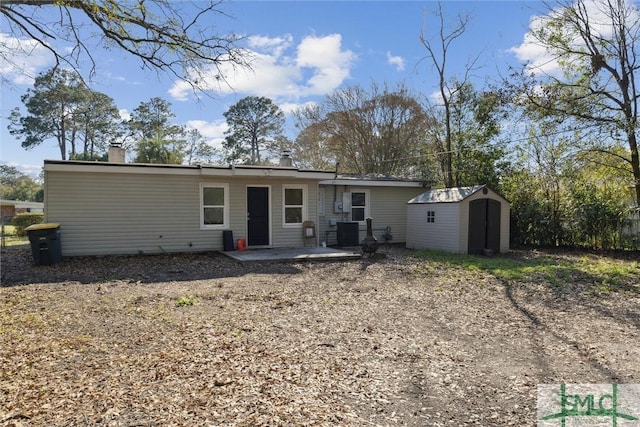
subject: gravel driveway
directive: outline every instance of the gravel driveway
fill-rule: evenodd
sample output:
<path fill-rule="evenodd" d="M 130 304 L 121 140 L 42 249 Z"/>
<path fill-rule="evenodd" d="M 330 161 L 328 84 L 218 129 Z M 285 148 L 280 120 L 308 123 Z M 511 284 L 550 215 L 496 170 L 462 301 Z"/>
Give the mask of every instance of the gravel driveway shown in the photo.
<path fill-rule="evenodd" d="M 574 284 L 560 290 L 541 281 L 503 281 L 486 272 L 450 266 L 415 257 L 412 251 L 395 248 L 383 250 L 380 259 L 359 261 L 240 264 L 220 254 L 169 255 L 134 257 L 74 258 L 53 266 L 32 267 L 28 248 L 6 250 L 2 256 L 2 286 L 0 293 L 0 416 L 1 426 L 244 426 L 277 425 L 536 426 L 536 386 L 542 383 L 640 383 L 640 298 L 637 293 L 593 294 Z"/>

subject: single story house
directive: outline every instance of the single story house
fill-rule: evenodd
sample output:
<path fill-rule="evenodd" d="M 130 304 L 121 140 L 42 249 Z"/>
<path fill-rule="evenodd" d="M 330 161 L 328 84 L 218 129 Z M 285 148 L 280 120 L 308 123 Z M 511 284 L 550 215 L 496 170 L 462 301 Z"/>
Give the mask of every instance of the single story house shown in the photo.
<path fill-rule="evenodd" d="M 475 254 L 490 251 L 494 253 L 503 253 L 509 251 L 510 210 L 509 203 L 500 195 L 483 185 L 468 187 L 462 187 L 430 190 L 408 201 L 407 206 L 407 227 L 409 231 L 406 242 L 407 247 L 413 249 L 434 249 L 457 253 L 468 253 Z"/>
<path fill-rule="evenodd" d="M 3 223 L 9 223 L 14 216 L 19 213 L 24 213 L 28 212 L 41 213 L 44 211 L 44 203 L 42 202 L 21 201 L 0 199 L 0 213 Z"/>
<path fill-rule="evenodd" d="M 46 160 L 44 166 L 45 222 L 60 223 L 62 255 L 66 256 L 206 251 L 225 249 L 225 239 L 232 235 L 232 242 L 244 239 L 248 248 L 293 247 L 338 243 L 335 236 L 341 222 L 357 223 L 359 243 L 366 229 L 364 218 L 372 216 L 377 227 L 391 227 L 394 242 L 406 242 L 405 201 L 423 191 L 421 182 L 383 179 L 347 179 L 328 171 L 300 170 L 285 163 L 281 166 L 194 166 L 123 163 L 124 155 L 115 155 L 117 161 L 103 162 Z M 303 224 L 313 227 L 303 231 Z"/>

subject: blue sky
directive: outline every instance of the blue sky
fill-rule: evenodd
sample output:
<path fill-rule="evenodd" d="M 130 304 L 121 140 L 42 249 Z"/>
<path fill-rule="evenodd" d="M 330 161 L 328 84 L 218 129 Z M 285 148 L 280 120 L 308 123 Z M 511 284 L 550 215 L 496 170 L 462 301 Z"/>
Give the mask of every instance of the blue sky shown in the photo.
<path fill-rule="evenodd" d="M 157 96 L 169 101 L 176 116 L 174 123 L 196 128 L 212 144 L 219 144 L 226 129 L 223 113 L 241 98 L 251 95 L 271 97 L 286 113 L 305 103 L 321 101 L 322 97 L 342 87 L 357 85 L 367 88 L 373 83 L 394 85 L 402 81 L 417 94 L 427 97 L 437 90 L 437 80 L 431 62 L 423 59 L 427 53 L 419 39 L 421 32 L 435 41 L 439 23 L 432 14 L 438 3 L 429 1 L 296 1 L 237 1 L 224 3 L 224 10 L 231 18 L 217 18 L 217 26 L 223 31 L 227 29 L 246 36 L 246 47 L 254 53 L 253 72 L 230 77 L 234 91 L 211 84 L 209 93 L 213 96 L 196 100 L 190 90 L 168 76 L 141 69 L 139 61 L 120 52 L 96 49 L 97 71 L 91 88 L 111 96 L 124 117 L 141 103 Z M 545 7 L 539 1 L 446 1 L 442 3 L 446 17 L 453 19 L 460 14 L 470 15 L 468 30 L 451 47 L 448 68 L 448 76 L 460 76 L 469 60 L 478 57 L 474 74 L 478 87 L 487 79 L 495 81 L 500 73 L 506 73 L 508 65 L 517 65 L 542 55 L 527 43 L 525 36 L 534 17 Z M 21 66 L 19 70 L 6 64 L 0 66 L 0 72 L 7 83 L 2 85 L 1 124 L 2 149 L 0 160 L 33 175 L 39 173 L 45 159 L 60 159 L 60 154 L 53 139 L 27 151 L 7 131 L 7 117 L 13 108 L 22 106 L 20 98 L 32 85 L 34 76 L 54 64 L 44 51 L 36 49 L 28 57 L 14 58 Z M 14 42 L 0 27 L 0 45 Z"/>

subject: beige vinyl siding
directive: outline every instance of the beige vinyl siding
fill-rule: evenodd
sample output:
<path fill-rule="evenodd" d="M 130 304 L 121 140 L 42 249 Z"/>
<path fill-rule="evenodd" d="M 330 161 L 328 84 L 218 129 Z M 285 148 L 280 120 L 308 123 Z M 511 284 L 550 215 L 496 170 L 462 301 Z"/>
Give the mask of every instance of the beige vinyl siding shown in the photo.
<path fill-rule="evenodd" d="M 274 238 L 273 245 L 277 247 L 300 247 L 306 244 L 316 246 L 319 242 L 317 233 L 315 239 L 311 239 L 306 242 L 304 240 L 302 226 L 284 226 L 284 214 L 283 185 L 306 184 L 306 210 L 307 214 L 306 219 L 314 222 L 317 231 L 318 215 L 318 189 L 319 187 L 317 182 L 303 182 L 281 181 L 273 195 L 274 207 L 274 217 L 272 222 L 274 231 Z"/>
<path fill-rule="evenodd" d="M 459 203 L 440 203 L 436 204 L 412 204 L 406 205 L 407 211 L 407 228 L 412 231 L 407 235 L 406 247 L 413 249 L 428 248 L 457 253 L 466 252 L 466 243 L 463 249 L 460 245 L 459 247 L 460 235 L 460 229 L 459 225 L 460 217 Z M 433 211 L 435 214 L 433 223 L 427 223 L 428 211 Z"/>
<path fill-rule="evenodd" d="M 222 250 L 223 246 L 222 230 L 202 230 L 200 226 L 200 185 L 208 183 L 229 183 L 229 229 L 233 231 L 234 239 L 246 238 L 246 187 L 252 185 L 265 186 L 265 179 L 190 175 L 134 174 L 52 171 L 47 171 L 45 181 L 46 221 L 61 223 L 61 243 L 63 256 L 181 252 Z M 282 228 L 282 184 L 308 183 L 308 214 L 310 219 L 315 221 L 317 217 L 317 180 L 299 180 L 290 179 L 269 179 L 271 203 L 271 241 L 273 246 L 303 247 L 302 229 Z"/>
<path fill-rule="evenodd" d="M 304 246 L 302 227 L 283 227 L 283 185 L 305 184 L 307 192 L 307 216 L 309 220 L 317 222 L 317 192 L 318 186 L 317 181 L 309 180 L 269 179 L 267 184 L 249 179 L 236 179 L 231 185 L 232 206 L 231 215 L 231 227 L 235 238 L 247 238 L 247 204 L 246 195 L 247 187 L 268 187 L 270 200 L 270 241 L 272 247 L 300 247 Z"/>
<path fill-rule="evenodd" d="M 405 242 L 407 237 L 406 214 L 406 202 L 425 191 L 421 187 L 385 187 L 363 186 L 323 185 L 324 198 L 320 203 L 324 203 L 324 215 L 320 215 L 318 228 L 320 241 L 325 241 L 329 244 L 337 244 L 337 226 L 330 225 L 332 221 L 338 222 L 343 221 L 351 221 L 350 213 L 334 213 L 334 190 L 335 192 L 335 200 L 342 201 L 343 193 L 367 190 L 369 198 L 367 202 L 369 213 L 373 220 L 372 225 L 376 238 L 382 243 L 385 228 L 390 226 L 393 238 L 392 243 Z M 363 240 L 366 235 L 366 222 L 361 222 L 359 226 L 359 241 Z"/>
<path fill-rule="evenodd" d="M 150 253 L 207 250 L 221 243 L 221 230 L 200 230 L 199 178 L 195 176 L 173 176 L 54 172 L 48 171 L 46 177 L 47 221 L 60 223 L 62 252 L 64 256 L 86 255 Z"/>
<path fill-rule="evenodd" d="M 329 245 L 335 245 L 337 242 L 337 228 L 335 225 L 331 226 L 331 222 L 346 221 L 348 220 L 348 215 L 334 212 L 334 190 L 335 192 L 335 199 L 341 201 L 342 199 L 342 194 L 344 190 L 344 186 L 329 186 L 322 185 L 320 188 L 325 189 L 319 193 L 324 194 L 324 198 L 318 202 L 324 204 L 324 214 L 320 215 L 317 226 L 318 236 L 320 242 L 325 242 Z"/>
<path fill-rule="evenodd" d="M 381 241 L 384 229 L 390 225 L 393 238 L 392 243 L 405 243 L 407 238 L 406 207 L 407 201 L 420 194 L 425 190 L 421 188 L 382 187 L 373 187 L 371 190 L 371 196 L 370 213 L 373 220 L 374 235 Z M 360 241 L 366 236 L 366 226 L 363 226 L 360 235 Z"/>
<path fill-rule="evenodd" d="M 247 214 L 246 199 L 246 193 L 247 181 L 238 179 L 229 183 L 230 191 L 230 230 L 233 232 L 234 242 L 241 238 L 245 239 L 247 238 L 246 227 Z M 223 248 L 214 248 L 218 250 Z"/>

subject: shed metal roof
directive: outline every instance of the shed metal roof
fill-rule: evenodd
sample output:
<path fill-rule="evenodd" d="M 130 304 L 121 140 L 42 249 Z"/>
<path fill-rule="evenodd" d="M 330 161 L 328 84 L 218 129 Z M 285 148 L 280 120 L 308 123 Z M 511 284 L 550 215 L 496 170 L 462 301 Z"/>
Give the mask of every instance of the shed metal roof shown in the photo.
<path fill-rule="evenodd" d="M 486 187 L 485 185 L 475 185 L 477 186 L 447 188 L 430 190 L 423 193 L 408 201 L 408 204 L 446 203 L 451 203 L 460 202 L 480 190 Z"/>

